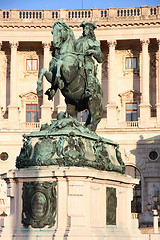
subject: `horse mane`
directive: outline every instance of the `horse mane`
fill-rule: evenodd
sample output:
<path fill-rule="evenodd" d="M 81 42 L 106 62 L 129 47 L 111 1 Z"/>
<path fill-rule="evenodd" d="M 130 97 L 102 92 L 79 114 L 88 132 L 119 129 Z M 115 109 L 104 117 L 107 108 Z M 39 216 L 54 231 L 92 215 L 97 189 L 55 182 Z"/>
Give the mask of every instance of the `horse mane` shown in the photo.
<path fill-rule="evenodd" d="M 65 42 L 65 46 L 63 50 L 61 51 L 66 52 L 71 52 L 75 51 L 75 42 L 76 42 L 74 34 L 72 30 L 67 24 L 62 21 L 58 21 L 54 23 L 53 28 L 57 25 L 65 29 L 68 33 L 68 34 L 67 38 Z"/>

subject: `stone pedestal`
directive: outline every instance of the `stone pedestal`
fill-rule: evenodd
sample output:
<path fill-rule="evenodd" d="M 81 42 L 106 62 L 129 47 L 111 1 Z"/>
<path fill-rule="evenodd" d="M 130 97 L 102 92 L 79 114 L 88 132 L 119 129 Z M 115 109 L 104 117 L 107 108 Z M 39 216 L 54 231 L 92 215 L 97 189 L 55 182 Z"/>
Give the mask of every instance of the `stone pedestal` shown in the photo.
<path fill-rule="evenodd" d="M 131 202 L 133 195 L 133 188 L 137 181 L 128 176 L 119 173 L 103 171 L 81 167 L 71 167 L 45 166 L 37 167 L 36 166 L 17 170 L 12 170 L 1 176 L 8 183 L 8 195 L 11 200 L 11 210 L 10 215 L 5 219 L 4 226 L 0 239 L 28 240 L 43 239 L 58 240 L 63 239 L 82 240 L 98 240 L 102 239 L 111 240 L 136 240 L 144 239 L 137 228 L 137 220 L 132 219 L 131 210 Z M 25 197 L 27 194 L 27 200 Z"/>

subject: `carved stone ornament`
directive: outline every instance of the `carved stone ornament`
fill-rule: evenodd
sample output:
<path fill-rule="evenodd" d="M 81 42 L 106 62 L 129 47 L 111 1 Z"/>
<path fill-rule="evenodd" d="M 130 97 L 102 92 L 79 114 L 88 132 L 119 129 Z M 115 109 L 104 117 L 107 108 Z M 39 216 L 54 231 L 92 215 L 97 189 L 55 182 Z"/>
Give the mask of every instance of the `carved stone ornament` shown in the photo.
<path fill-rule="evenodd" d="M 9 42 L 11 49 L 13 49 L 17 50 L 18 46 L 19 46 L 19 42 L 13 41 L 14 42 L 11 41 Z"/>
<path fill-rule="evenodd" d="M 131 90 L 124 92 L 118 95 L 121 99 L 121 103 L 128 101 L 132 102 L 135 101 L 139 103 L 140 103 L 140 98 L 142 94 L 139 92 L 134 90 Z"/>
<path fill-rule="evenodd" d="M 47 224 L 49 228 L 53 226 L 54 226 L 56 219 L 55 221 L 56 215 L 56 182 L 24 182 L 23 185 L 23 193 L 22 197 L 23 201 L 22 220 L 23 225 L 26 227 L 30 226 L 34 228 L 44 228 Z"/>
<path fill-rule="evenodd" d="M 2 41 L 0 41 L 0 52 L 2 48 Z"/>
<path fill-rule="evenodd" d="M 42 44 L 44 49 L 50 49 L 51 45 L 51 42 L 43 42 Z"/>
<path fill-rule="evenodd" d="M 117 41 L 115 40 L 110 40 L 112 41 L 108 41 L 109 48 L 115 48 L 117 44 Z"/>
<path fill-rule="evenodd" d="M 20 95 L 20 97 L 22 100 L 21 99 L 22 103 L 37 104 L 38 104 L 38 98 L 36 93 L 32 92 L 30 92 Z"/>
<path fill-rule="evenodd" d="M 84 126 L 80 124 L 77 120 L 71 117 L 66 117 L 64 112 L 60 112 L 58 116 L 58 120 L 53 120 L 51 125 L 45 124 L 41 126 L 41 131 L 33 132 L 24 136 L 24 143 L 20 153 L 16 161 L 16 168 L 22 168 L 32 166 L 47 166 L 51 165 L 66 166 L 89 167 L 94 168 L 100 170 L 109 171 L 113 171 L 123 173 L 125 172 L 125 166 L 121 157 L 118 144 L 107 139 L 99 137 L 97 134 L 91 131 Z M 35 144 L 30 143 L 32 139 Z"/>
<path fill-rule="evenodd" d="M 142 47 L 148 47 L 149 43 L 150 43 L 150 39 L 141 39 L 141 41 L 140 41 L 142 45 Z"/>
<path fill-rule="evenodd" d="M 109 225 L 116 225 L 116 213 L 117 203 L 116 190 L 115 188 L 107 187 L 106 190 L 106 224 Z"/>

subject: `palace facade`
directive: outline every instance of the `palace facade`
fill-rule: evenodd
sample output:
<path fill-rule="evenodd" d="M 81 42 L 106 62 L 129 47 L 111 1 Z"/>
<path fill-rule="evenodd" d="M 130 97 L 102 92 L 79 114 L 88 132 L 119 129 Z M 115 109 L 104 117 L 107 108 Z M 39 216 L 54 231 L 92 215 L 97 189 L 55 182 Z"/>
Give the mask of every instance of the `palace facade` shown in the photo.
<path fill-rule="evenodd" d="M 63 97 L 58 91 L 53 101 L 49 102 L 44 94 L 42 98 L 38 98 L 36 94 L 36 84 L 40 69 L 44 67 L 48 69 L 48 65 L 51 58 L 52 50 L 52 36 L 51 32 L 54 22 L 58 20 L 62 20 L 72 28 L 77 39 L 82 33 L 82 29 L 80 25 L 82 21 L 91 22 L 95 22 L 97 26 L 95 32 L 97 40 L 100 42 L 104 57 L 104 63 L 98 64 L 97 69 L 98 78 L 102 85 L 103 91 L 103 118 L 98 126 L 97 134 L 119 143 L 123 159 L 126 164 L 126 173 L 140 180 L 139 185 L 136 185 L 133 195 L 132 209 L 133 217 L 139 216 L 139 220 L 140 226 L 151 226 L 153 217 L 152 212 L 147 210 L 147 203 L 153 204 L 153 196 L 158 196 L 160 201 L 160 59 L 160 6 L 149 7 L 145 6 L 137 8 L 117 9 L 113 8 L 105 9 L 69 10 L 62 9 L 58 10 L 24 11 L 14 9 L 10 10 L 0 10 L 0 119 L 0 173 L 2 174 L 15 167 L 15 161 L 22 145 L 22 135 L 31 131 L 39 130 L 41 124 L 46 122 L 50 123 L 56 116 L 59 111 L 65 111 L 65 105 Z M 8 204 L 5 195 L 5 186 L 0 197 L 0 204 L 1 214 L 8 213 Z M 78 114 L 79 121 L 84 121 L 87 112 L 85 111 Z M 50 86 L 44 78 L 43 86 L 44 92 Z M 5 185 L 2 181 L 0 185 Z"/>

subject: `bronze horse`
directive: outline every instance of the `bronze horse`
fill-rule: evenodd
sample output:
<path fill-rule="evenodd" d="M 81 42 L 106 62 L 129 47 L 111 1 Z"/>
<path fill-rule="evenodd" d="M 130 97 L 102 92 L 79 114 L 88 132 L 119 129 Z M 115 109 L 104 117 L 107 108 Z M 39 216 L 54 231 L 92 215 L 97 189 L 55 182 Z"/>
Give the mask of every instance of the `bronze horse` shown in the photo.
<path fill-rule="evenodd" d="M 42 87 L 42 80 L 44 75 L 46 77 L 47 81 L 51 83 L 51 88 L 47 90 L 46 94 L 49 96 L 48 98 L 50 101 L 53 97 L 57 89 L 60 88 L 62 93 L 65 98 L 66 106 L 66 110 L 67 114 L 73 116 L 71 117 L 77 118 L 77 113 L 86 109 L 89 111 L 88 117 L 85 125 L 92 131 L 96 131 L 97 125 L 100 121 L 102 117 L 102 91 L 101 86 L 96 76 L 96 69 L 95 72 L 96 84 L 95 84 L 93 96 L 88 98 L 84 97 L 85 87 L 86 87 L 85 64 L 85 54 L 75 52 L 75 40 L 74 35 L 70 27 L 62 21 L 57 21 L 53 26 L 53 32 L 52 30 L 53 38 L 53 49 L 52 58 L 49 64 L 49 72 L 46 68 L 41 69 L 38 81 L 37 82 L 37 92 L 38 96 L 42 96 L 43 92 Z"/>

